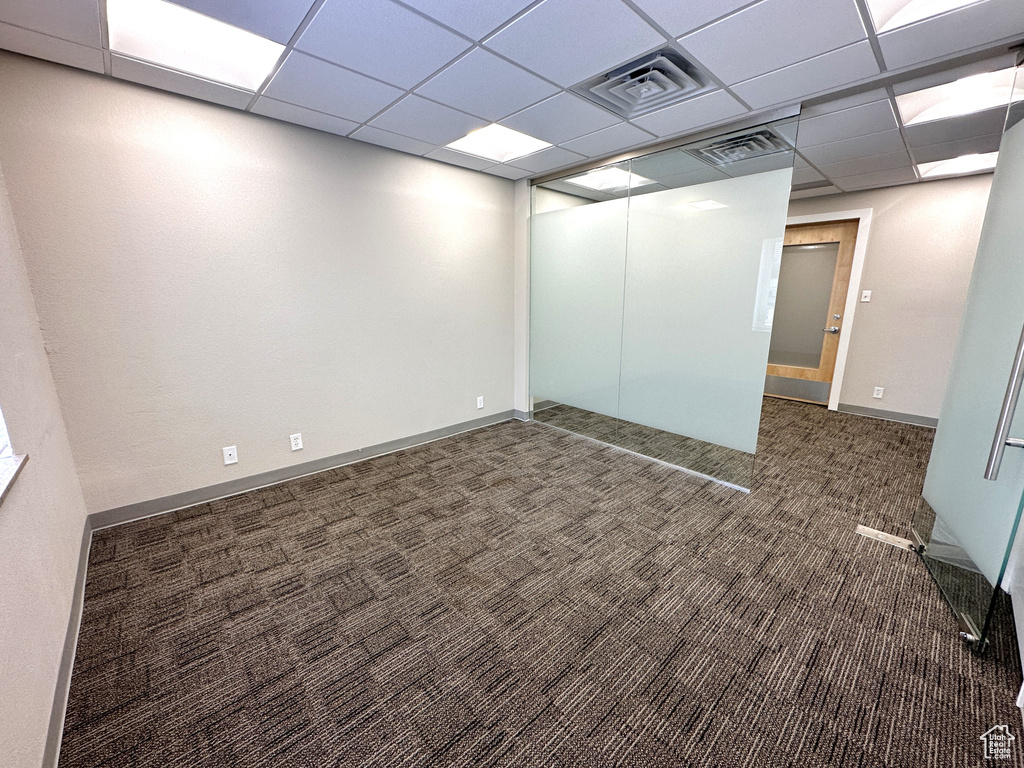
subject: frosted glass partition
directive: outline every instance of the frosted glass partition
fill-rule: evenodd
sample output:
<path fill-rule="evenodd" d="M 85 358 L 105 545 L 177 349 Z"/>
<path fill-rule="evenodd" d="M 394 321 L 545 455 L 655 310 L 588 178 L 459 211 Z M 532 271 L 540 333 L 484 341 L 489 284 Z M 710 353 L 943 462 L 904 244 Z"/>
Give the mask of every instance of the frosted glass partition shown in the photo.
<path fill-rule="evenodd" d="M 535 411 L 554 404 L 566 404 L 614 419 L 617 409 L 622 320 L 622 289 L 625 267 L 627 201 L 623 199 L 590 205 L 557 209 L 534 215 L 531 221 L 532 258 L 531 269 L 531 382 Z M 615 429 L 602 428 L 599 421 L 596 430 L 584 430 L 590 436 L 607 439 L 613 436 Z"/>
<path fill-rule="evenodd" d="M 784 235 L 793 163 L 796 121 L 766 125 L 535 186 L 531 224 L 531 391 L 535 419 L 623 447 L 744 488 L 750 488 L 771 332 L 771 308 Z"/>
<path fill-rule="evenodd" d="M 991 450 L 1004 441 L 995 439 L 997 426 L 1016 408 L 1006 438 L 1024 438 L 1024 404 L 1008 390 L 1008 381 L 1017 361 L 1024 327 L 1024 222 L 1019 205 L 1024 196 L 1024 70 L 1017 75 L 1016 101 L 1009 109 L 955 353 L 923 489 L 921 508 L 914 521 L 914 534 L 925 544 L 924 560 L 960 619 L 981 644 L 984 640 L 992 596 L 1002 581 L 1024 501 L 1024 449 L 1006 446 L 995 477 L 989 471 Z"/>

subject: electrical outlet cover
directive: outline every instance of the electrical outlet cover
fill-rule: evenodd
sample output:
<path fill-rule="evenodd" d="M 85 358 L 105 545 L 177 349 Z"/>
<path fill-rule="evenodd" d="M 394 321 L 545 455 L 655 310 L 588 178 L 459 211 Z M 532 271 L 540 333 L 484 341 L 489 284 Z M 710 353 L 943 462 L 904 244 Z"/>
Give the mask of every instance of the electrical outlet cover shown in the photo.
<path fill-rule="evenodd" d="M 299 450 L 303 448 L 302 438 L 301 433 L 297 433 L 290 436 L 291 449 L 294 451 Z"/>

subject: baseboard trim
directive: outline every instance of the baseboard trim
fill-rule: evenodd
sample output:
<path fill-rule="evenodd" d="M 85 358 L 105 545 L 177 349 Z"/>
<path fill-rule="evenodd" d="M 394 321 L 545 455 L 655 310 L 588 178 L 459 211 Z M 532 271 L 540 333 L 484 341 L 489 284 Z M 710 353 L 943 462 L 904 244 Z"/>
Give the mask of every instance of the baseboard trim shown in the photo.
<path fill-rule="evenodd" d="M 98 512 L 88 516 L 94 531 L 244 493 L 400 450 L 446 438 L 457 434 L 508 421 L 515 416 L 516 411 L 508 410 L 488 416 L 355 450 L 194 490 Z"/>
<path fill-rule="evenodd" d="M 529 412 L 525 411 L 517 410 L 513 410 L 512 413 L 514 419 L 521 421 L 530 421 L 530 416 Z"/>
<path fill-rule="evenodd" d="M 837 410 L 841 412 L 898 422 L 921 426 L 935 428 L 938 422 L 937 418 L 928 417 L 885 410 L 839 403 Z"/>
<path fill-rule="evenodd" d="M 88 517 L 84 524 L 79 559 L 68 624 L 57 679 L 42 763 L 43 768 L 56 768 L 59 757 L 71 680 L 83 610 L 85 586 L 92 534 L 91 524 Z"/>

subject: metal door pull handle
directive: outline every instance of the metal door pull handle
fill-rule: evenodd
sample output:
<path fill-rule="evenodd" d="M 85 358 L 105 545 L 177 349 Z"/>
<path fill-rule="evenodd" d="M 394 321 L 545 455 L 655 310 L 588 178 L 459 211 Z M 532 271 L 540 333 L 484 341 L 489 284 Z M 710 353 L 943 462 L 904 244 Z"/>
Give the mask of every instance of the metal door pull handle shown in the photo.
<path fill-rule="evenodd" d="M 993 481 L 997 478 L 1006 445 L 1016 445 L 1010 442 L 1015 438 L 1009 438 L 1009 433 L 1021 388 L 1024 383 L 1024 329 L 1022 329 L 999 415 L 993 441 L 984 474 L 984 479 Z"/>
<path fill-rule="evenodd" d="M 1011 447 L 1024 448 L 1024 438 L 1011 438 L 1006 438 L 1005 445 Z"/>
<path fill-rule="evenodd" d="M 837 326 L 832 326 L 827 328 L 823 329 L 825 333 L 836 334 L 839 332 L 840 328 Z"/>

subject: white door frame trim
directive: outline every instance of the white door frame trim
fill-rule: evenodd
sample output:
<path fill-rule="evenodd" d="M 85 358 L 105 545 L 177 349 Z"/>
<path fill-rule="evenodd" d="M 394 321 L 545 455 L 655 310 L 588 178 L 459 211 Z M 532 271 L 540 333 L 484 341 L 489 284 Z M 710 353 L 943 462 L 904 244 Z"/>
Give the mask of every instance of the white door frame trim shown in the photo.
<path fill-rule="evenodd" d="M 858 220 L 858 228 L 842 327 L 844 332 L 840 335 L 828 405 L 828 410 L 834 411 L 838 409 L 842 384 L 852 331 L 856 307 L 859 299 L 861 279 L 865 260 L 873 210 L 869 208 L 844 211 L 838 211 L 787 217 L 787 226 L 792 225 L 816 223 L 853 219 Z"/>

